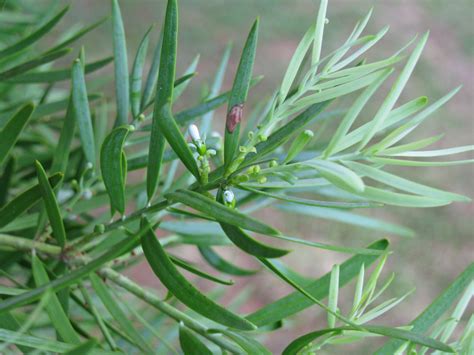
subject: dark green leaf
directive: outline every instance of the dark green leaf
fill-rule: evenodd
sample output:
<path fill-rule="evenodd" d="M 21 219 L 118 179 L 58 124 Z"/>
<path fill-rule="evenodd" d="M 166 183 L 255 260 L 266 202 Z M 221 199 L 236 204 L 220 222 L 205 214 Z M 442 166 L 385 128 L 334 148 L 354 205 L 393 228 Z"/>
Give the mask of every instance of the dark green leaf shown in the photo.
<path fill-rule="evenodd" d="M 265 346 L 254 339 L 250 336 L 234 331 L 224 329 L 220 329 L 215 332 L 221 333 L 233 340 L 236 343 L 244 350 L 246 354 L 272 355 L 272 353 Z"/>
<path fill-rule="evenodd" d="M 141 100 L 140 109 L 143 112 L 148 105 L 153 102 L 152 97 L 156 84 L 160 67 L 160 63 L 161 49 L 163 38 L 163 31 L 161 31 L 159 39 L 154 51 L 151 66 L 148 73 L 147 78 L 143 92 Z"/>
<path fill-rule="evenodd" d="M 72 93 L 74 108 L 74 114 L 78 128 L 82 147 L 87 161 L 94 165 L 95 165 L 95 144 L 93 132 L 90 112 L 86 86 L 84 75 L 83 67 L 79 59 L 76 59 L 73 64 L 72 71 Z"/>
<path fill-rule="evenodd" d="M 199 211 L 217 220 L 217 221 L 229 224 L 248 230 L 268 235 L 280 235 L 279 231 L 259 221 L 210 199 L 196 192 L 183 190 L 178 190 L 178 191 L 164 195 L 168 200 L 182 203 Z"/>
<path fill-rule="evenodd" d="M 200 339 L 190 330 L 183 325 L 180 325 L 179 330 L 179 339 L 181 347 L 185 355 L 212 355 L 212 353 Z"/>
<path fill-rule="evenodd" d="M 20 134 L 26 125 L 32 114 L 35 107 L 33 103 L 26 103 L 11 117 L 4 128 L 0 132 L 0 168 L 6 159 L 10 151 L 15 144 Z"/>
<path fill-rule="evenodd" d="M 90 353 L 93 348 L 97 346 L 97 342 L 94 338 L 90 340 L 85 342 L 79 345 L 65 353 L 67 355 L 86 355 Z"/>
<path fill-rule="evenodd" d="M 67 239 L 65 230 L 58 204 L 56 200 L 55 193 L 48 180 L 48 178 L 40 162 L 36 161 L 35 163 L 41 194 L 42 195 L 46 211 L 53 231 L 53 235 L 56 240 L 61 247 L 64 247 Z"/>
<path fill-rule="evenodd" d="M 241 276 L 247 276 L 255 274 L 259 270 L 244 269 L 235 265 L 230 263 L 217 254 L 212 248 L 203 246 L 199 246 L 199 251 L 206 261 L 216 269 L 222 272 L 230 275 Z"/>
<path fill-rule="evenodd" d="M 51 294 L 49 301 L 46 305 L 46 310 L 51 321 L 55 329 L 64 341 L 74 344 L 79 344 L 80 340 L 79 337 L 73 328 L 69 320 L 62 307 L 56 294 Z M 33 274 L 37 287 L 48 284 L 50 281 L 47 273 L 42 263 L 37 256 L 32 256 L 32 266 Z"/>
<path fill-rule="evenodd" d="M 246 101 L 252 75 L 257 43 L 259 19 L 257 18 L 252 27 L 247 38 L 241 57 L 234 81 L 228 104 L 224 145 L 224 157 L 225 167 L 228 167 L 232 161 L 238 149 L 239 141 L 240 128 L 243 106 Z"/>
<path fill-rule="evenodd" d="M 269 304 L 246 317 L 250 321 L 260 327 L 268 324 L 272 324 L 304 310 L 315 304 L 297 291 L 296 291 L 276 301 Z M 340 286 L 341 288 L 351 280 L 358 275 L 362 263 L 367 267 L 377 259 L 377 256 L 361 255 L 355 255 L 340 265 Z M 305 290 L 314 297 L 320 300 L 324 299 L 328 295 L 330 279 L 330 272 L 322 277 L 305 286 Z M 386 250 L 389 244 L 387 240 L 383 239 L 368 246 L 368 248 L 379 250 Z"/>
<path fill-rule="evenodd" d="M 194 157 L 187 143 L 179 129 L 174 118 L 173 118 L 171 110 L 170 102 L 167 102 L 162 108 L 160 115 L 161 116 L 157 121 L 159 128 L 171 147 L 189 171 L 194 175 L 197 180 L 200 180 L 200 173 Z"/>
<path fill-rule="evenodd" d="M 125 211 L 125 181 L 124 176 L 126 176 L 127 171 L 123 171 L 123 146 L 129 130 L 129 126 L 122 126 L 116 128 L 107 136 L 102 144 L 100 158 L 101 170 L 104 184 L 109 195 L 112 210 L 116 210 L 123 215 Z"/>
<path fill-rule="evenodd" d="M 148 224 L 148 229 L 146 233 L 142 238 L 142 247 L 149 264 L 154 272 L 161 281 L 174 296 L 190 308 L 200 314 L 219 323 L 236 329 L 249 330 L 255 329 L 254 325 L 223 307 L 217 304 L 198 290 L 181 275 L 174 266 L 158 240 L 157 239 L 147 221 L 144 222 Z"/>
<path fill-rule="evenodd" d="M 27 73 L 13 78 L 8 82 L 19 84 L 23 83 L 27 84 L 34 83 L 51 83 L 70 79 L 71 75 L 71 69 L 59 69 L 57 70 L 45 71 L 39 72 Z M 102 68 L 108 64 L 113 61 L 113 57 L 109 57 L 85 65 L 84 71 L 86 75 Z"/>
<path fill-rule="evenodd" d="M 4 205 L 8 198 L 8 194 L 11 182 L 15 168 L 15 158 L 11 157 L 8 161 L 2 174 L 0 177 L 0 208 Z"/>
<path fill-rule="evenodd" d="M 12 68 L 0 73 L 0 82 L 5 81 L 12 78 L 22 74 L 32 69 L 42 65 L 53 61 L 59 58 L 68 54 L 72 50 L 68 48 L 64 48 L 56 51 L 40 55 L 40 56 L 18 65 Z"/>
<path fill-rule="evenodd" d="M 450 286 L 443 291 L 429 306 L 409 324 L 414 327 L 410 330 L 418 334 L 427 332 L 448 309 L 450 309 L 455 301 L 472 281 L 474 278 L 474 263 L 471 263 L 453 282 Z M 393 354 L 404 342 L 404 341 L 392 339 L 374 353 L 377 355 L 384 355 Z"/>
<path fill-rule="evenodd" d="M 35 185 L 35 186 L 19 194 L 12 200 L 0 209 L 0 228 L 5 226 L 16 219 L 19 216 L 39 201 L 42 197 L 41 189 L 39 185 Z M 49 185 L 53 188 L 59 184 L 63 177 L 63 174 L 59 173 L 49 176 Z"/>
<path fill-rule="evenodd" d="M 67 167 L 71 145 L 72 141 L 74 137 L 75 125 L 74 110 L 72 98 L 72 94 L 70 94 L 68 105 L 62 128 L 57 146 L 53 156 L 53 161 L 51 167 L 51 171 L 55 172 L 59 171 L 61 172 L 65 172 Z"/>
<path fill-rule="evenodd" d="M 35 31 L 31 34 L 8 47 L 0 50 L 0 57 L 3 59 L 9 55 L 17 53 L 33 44 L 46 34 L 57 24 L 67 11 L 69 7 L 66 7 L 63 9 L 50 20 L 41 27 Z"/>
<path fill-rule="evenodd" d="M 142 79 L 143 73 L 143 68 L 145 63 L 149 40 L 149 36 L 152 26 L 147 30 L 147 31 L 141 41 L 138 48 L 133 65 L 131 77 L 130 95 L 131 103 L 132 114 L 135 119 L 141 112 L 140 108 L 141 96 Z"/>
<path fill-rule="evenodd" d="M 198 269 L 194 266 L 190 264 L 190 263 L 179 258 L 171 255 L 168 255 L 171 261 L 176 265 L 196 275 L 214 282 L 225 285 L 231 285 L 235 283 L 231 280 L 224 280 L 209 274 Z"/>
<path fill-rule="evenodd" d="M 160 122 L 162 119 L 161 115 L 164 113 L 163 108 L 168 102 L 172 102 L 175 77 L 177 48 L 178 18 L 177 0 L 168 0 L 164 26 L 159 69 L 153 116 L 148 158 L 147 181 L 147 190 L 148 200 L 151 200 L 156 190 L 158 184 L 162 162 L 165 143 L 165 139 L 161 131 Z"/>
<path fill-rule="evenodd" d="M 113 33 L 114 58 L 115 78 L 115 87 L 117 112 L 116 125 L 122 125 L 128 123 L 129 99 L 129 80 L 127 52 L 125 33 L 120 8 L 117 0 L 112 0 L 112 11 Z"/>

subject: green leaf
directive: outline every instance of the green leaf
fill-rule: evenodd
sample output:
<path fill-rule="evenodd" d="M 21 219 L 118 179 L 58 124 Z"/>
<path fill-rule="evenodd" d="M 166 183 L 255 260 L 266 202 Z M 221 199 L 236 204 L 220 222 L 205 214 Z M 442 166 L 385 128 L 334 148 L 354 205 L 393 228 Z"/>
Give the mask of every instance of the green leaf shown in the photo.
<path fill-rule="evenodd" d="M 380 72 L 380 76 L 370 85 L 365 89 L 352 105 L 344 117 L 341 122 L 328 145 L 324 152 L 324 158 L 330 157 L 336 147 L 340 145 L 341 142 L 345 140 L 345 136 L 356 119 L 364 107 L 380 86 L 388 77 L 393 71 L 393 69 L 388 69 Z"/>
<path fill-rule="evenodd" d="M 45 35 L 58 23 L 68 10 L 69 7 L 67 6 L 58 13 L 50 20 L 41 27 L 26 37 L 23 38 L 17 42 L 1 50 L 0 51 L 0 56 L 2 59 L 12 54 L 17 53 L 26 48 L 30 46 L 36 42 Z"/>
<path fill-rule="evenodd" d="M 417 62 L 420 57 L 428 38 L 428 32 L 421 39 L 417 45 L 399 76 L 393 85 L 389 93 L 383 102 L 372 121 L 370 123 L 370 129 L 365 134 L 359 146 L 358 150 L 362 150 L 366 145 L 380 129 L 402 92 Z"/>
<path fill-rule="evenodd" d="M 21 75 L 15 77 L 8 81 L 9 82 L 17 84 L 46 83 L 52 83 L 71 79 L 71 69 L 59 69 L 57 70 L 45 71 L 28 73 Z M 108 57 L 85 65 L 84 71 L 86 75 L 87 74 L 94 72 L 104 67 L 113 61 L 113 57 Z"/>
<path fill-rule="evenodd" d="M 357 173 L 363 175 L 387 185 L 394 187 L 401 190 L 437 199 L 451 201 L 461 201 L 468 202 L 471 200 L 464 196 L 444 191 L 423 185 L 397 176 L 373 167 L 350 161 L 346 161 L 343 163 Z"/>
<path fill-rule="evenodd" d="M 229 239 L 238 247 L 247 253 L 259 257 L 274 258 L 278 258 L 288 254 L 291 250 L 287 250 L 273 247 L 262 243 L 258 241 L 251 237 L 240 228 L 226 223 L 220 223 L 221 228 Z"/>
<path fill-rule="evenodd" d="M 307 53 L 310 46 L 315 39 L 315 34 L 316 24 L 313 24 L 307 31 L 299 43 L 291 59 L 284 76 L 280 88 L 279 92 L 279 96 L 280 102 L 284 102 L 293 83 L 296 77 L 298 71 L 302 64 L 303 60 Z M 313 63 L 313 64 L 319 61 L 319 58 Z M 325 1 L 327 4 L 327 0 Z"/>
<path fill-rule="evenodd" d="M 198 53 L 195 57 L 191 63 L 186 69 L 183 74 L 179 79 L 175 80 L 173 96 L 173 102 L 176 102 L 190 84 L 192 78 L 197 74 L 196 70 L 200 59 L 200 55 Z"/>
<path fill-rule="evenodd" d="M 277 230 L 259 221 L 221 204 L 193 191 L 180 190 L 164 195 L 169 201 L 178 202 L 193 208 L 211 217 L 220 222 L 226 223 L 244 229 L 268 235 L 276 235 L 281 234 Z"/>
<path fill-rule="evenodd" d="M 33 103 L 26 103 L 11 117 L 5 126 L 0 132 L 0 168 L 6 159 L 19 137 L 22 131 L 31 117 L 35 107 Z"/>
<path fill-rule="evenodd" d="M 364 192 L 357 194 L 360 196 L 372 201 L 383 203 L 389 205 L 408 207 L 434 207 L 447 205 L 451 201 L 437 199 L 421 196 L 404 194 L 385 190 L 377 188 L 366 186 Z"/>
<path fill-rule="evenodd" d="M 330 182 L 337 187 L 350 192 L 356 193 L 360 193 L 364 192 L 365 187 L 364 183 L 360 177 L 352 171 L 346 168 L 339 164 L 333 162 L 316 159 L 311 159 L 313 160 L 306 161 L 301 164 L 315 168 L 321 176 Z"/>
<path fill-rule="evenodd" d="M 393 338 L 400 339 L 446 352 L 451 353 L 455 352 L 451 347 L 441 342 L 414 332 L 401 329 L 393 328 L 382 326 L 376 326 L 364 325 L 364 329 L 368 332 Z M 283 355 L 295 355 L 307 345 L 314 340 L 321 336 L 332 333 L 340 333 L 347 330 L 353 331 L 354 330 L 358 330 L 351 327 L 340 327 L 336 328 L 329 328 L 309 333 L 298 338 L 288 345 L 283 351 Z"/>
<path fill-rule="evenodd" d="M 200 314 L 214 321 L 232 328 L 247 330 L 251 330 L 256 329 L 254 325 L 248 321 L 222 307 L 203 294 L 198 290 L 181 275 L 174 266 L 158 240 L 157 239 L 147 221 L 145 221 L 148 227 L 147 231 L 142 238 L 142 248 L 149 263 L 153 271 L 161 281 L 174 296 L 188 307 Z"/>
<path fill-rule="evenodd" d="M 74 137 L 75 127 L 74 107 L 73 106 L 72 94 L 71 92 L 69 99 L 66 113 L 56 149 L 53 155 L 53 161 L 50 170 L 54 172 L 60 171 L 61 172 L 66 172 L 66 170 L 68 163 L 71 146 Z"/>
<path fill-rule="evenodd" d="M 200 173 L 195 159 L 192 152 L 177 125 L 171 111 L 171 103 L 169 102 L 162 106 L 160 117 L 157 121 L 158 126 L 161 132 L 165 137 L 171 147 L 189 171 L 194 175 L 197 180 L 200 180 Z"/>
<path fill-rule="evenodd" d="M 390 154 L 396 156 L 409 157 L 433 157 L 450 155 L 462 153 L 474 150 L 474 145 L 468 145 L 466 146 L 462 146 L 443 149 L 426 151 L 408 151 L 400 153 Z"/>
<path fill-rule="evenodd" d="M 56 294 L 51 294 L 48 302 L 45 307 L 49 317 L 55 329 L 64 341 L 74 344 L 79 344 L 80 341 L 79 337 L 73 328 L 69 320 L 62 307 Z M 35 254 L 32 258 L 32 267 L 34 279 L 37 286 L 47 285 L 50 281 L 47 273 L 42 263 Z"/>
<path fill-rule="evenodd" d="M 0 329 L 0 340 L 4 342 L 12 342 L 16 344 L 26 346 L 35 349 L 56 353 L 64 353 L 75 347 L 72 345 L 48 339 L 49 338 L 42 338 L 21 333 L 5 329 Z"/>
<path fill-rule="evenodd" d="M 102 303 L 122 329 L 134 342 L 142 350 L 149 353 L 154 353 L 147 345 L 147 343 L 121 308 L 116 298 L 109 291 L 106 285 L 99 276 L 92 272 L 89 277 L 90 281 L 95 292 L 100 299 Z"/>
<path fill-rule="evenodd" d="M 74 107 L 74 114 L 79 132 L 82 147 L 86 160 L 94 166 L 95 164 L 95 143 L 88 100 L 83 68 L 79 58 L 74 61 L 72 69 L 72 96 Z"/>
<path fill-rule="evenodd" d="M 91 339 L 81 344 L 70 350 L 65 354 L 68 355 L 86 355 L 90 353 L 93 349 L 93 348 L 97 346 L 97 342 L 95 339 Z"/>
<path fill-rule="evenodd" d="M 114 129 L 105 139 L 101 147 L 100 162 L 102 175 L 105 187 L 109 196 L 112 210 L 116 210 L 123 215 L 125 211 L 125 178 L 128 171 L 123 171 L 123 146 L 126 138 L 130 130 L 129 126 L 122 126 Z"/>
<path fill-rule="evenodd" d="M 203 355 L 212 355 L 212 353 L 206 346 L 192 331 L 187 328 L 182 324 L 180 324 L 179 329 L 179 340 L 181 347 L 185 355 L 192 355 L 196 354 Z"/>
<path fill-rule="evenodd" d="M 289 140 L 292 135 L 299 130 L 303 128 L 310 123 L 317 122 L 325 118 L 321 113 L 332 101 L 327 101 L 325 102 L 319 103 L 312 105 L 293 119 L 271 134 L 266 141 L 258 143 L 256 146 L 257 154 L 249 154 L 243 164 L 247 165 L 259 159 L 272 152 Z"/>
<path fill-rule="evenodd" d="M 258 34 L 259 19 L 257 18 L 250 31 L 243 49 L 238 68 L 235 76 L 233 85 L 228 104 L 227 113 L 227 118 L 224 141 L 224 164 L 226 169 L 230 165 L 238 149 L 240 129 L 243 106 L 246 102 L 252 74 L 257 44 Z"/>
<path fill-rule="evenodd" d="M 24 63 L 18 65 L 12 68 L 7 70 L 0 73 L 0 82 L 5 81 L 22 74 L 30 70 L 42 65 L 53 61 L 68 54 L 72 50 L 68 48 L 64 48 L 59 50 L 41 55 Z"/>
<path fill-rule="evenodd" d="M 140 109 L 142 113 L 148 105 L 153 101 L 151 99 L 156 85 L 160 67 L 161 51 L 162 44 L 163 38 L 163 30 L 160 34 L 159 40 L 155 48 L 152 61 L 151 66 L 148 73 L 143 93 L 141 100 Z"/>
<path fill-rule="evenodd" d="M 38 202 L 42 198 L 42 194 L 40 185 L 35 185 L 29 189 L 19 194 L 12 200 L 0 209 L 0 228 L 6 226 L 11 222 L 17 219 L 20 215 Z M 49 176 L 49 185 L 53 188 L 59 184 L 63 178 L 63 174 L 59 173 Z"/>
<path fill-rule="evenodd" d="M 313 46 L 312 54 L 311 59 L 311 66 L 314 67 L 314 73 L 318 72 L 317 71 L 317 67 L 315 66 L 320 60 L 323 38 L 324 29 L 326 20 L 326 14 L 327 10 L 328 0 L 321 0 L 319 9 L 315 26 Z"/>
<path fill-rule="evenodd" d="M 246 317 L 251 322 L 260 327 L 268 324 L 272 324 L 304 310 L 315 304 L 298 291 L 296 291 L 267 305 Z M 376 256 L 360 255 L 356 255 L 346 261 L 340 265 L 340 287 L 344 286 L 351 280 L 358 275 L 359 269 L 363 263 L 367 267 L 374 262 L 377 258 Z M 324 299 L 328 295 L 330 279 L 330 272 L 319 279 L 309 284 L 305 285 L 305 290 L 314 297 L 320 300 Z M 386 250 L 388 247 L 388 241 L 384 239 L 376 242 L 367 247 L 378 250 Z"/>
<path fill-rule="evenodd" d="M 209 274 L 198 269 L 194 266 L 190 264 L 190 263 L 179 258 L 174 256 L 168 255 L 171 261 L 176 265 L 196 275 L 214 282 L 225 285 L 231 285 L 235 283 L 231 280 L 224 280 Z"/>
<path fill-rule="evenodd" d="M 229 330 L 225 329 L 217 329 L 215 330 L 210 330 L 210 331 L 223 334 L 234 341 L 237 344 L 244 350 L 246 354 L 272 355 L 269 349 L 268 349 L 262 344 L 257 341 L 250 336 L 248 336 L 239 332 Z"/>
<path fill-rule="evenodd" d="M 53 235 L 56 240 L 61 247 L 64 247 L 67 239 L 65 230 L 63 222 L 57 201 L 53 189 L 48 180 L 48 178 L 40 162 L 36 161 L 35 163 L 38 180 L 41 193 L 44 203 L 47 214 L 53 231 Z"/>
<path fill-rule="evenodd" d="M 168 102 L 172 102 L 175 77 L 177 48 L 178 18 L 177 0 L 168 0 L 164 25 L 159 67 L 159 73 L 157 81 L 157 86 L 150 139 L 148 158 L 147 179 L 147 190 L 148 202 L 152 199 L 158 184 L 164 151 L 165 139 L 160 126 L 160 121 L 163 119 L 162 114 L 167 112 L 163 108 Z"/>
<path fill-rule="evenodd" d="M 151 30 L 153 27 L 152 25 L 147 31 L 141 41 L 138 48 L 133 65 L 131 77 L 130 95 L 131 103 L 132 114 L 135 119 L 141 112 L 140 108 L 141 96 L 141 89 L 142 83 L 143 69 L 145 64 L 149 41 L 149 35 Z"/>
<path fill-rule="evenodd" d="M 249 276 L 254 274 L 258 272 L 258 270 L 244 269 L 233 264 L 227 261 L 217 254 L 211 247 L 199 246 L 198 248 L 201 254 L 206 261 L 212 266 L 216 269 L 222 272 L 230 275 L 241 276 Z"/>
<path fill-rule="evenodd" d="M 339 285 L 339 265 L 335 264 L 332 268 L 331 273 L 329 290 L 328 299 L 328 308 L 333 312 L 327 314 L 328 324 L 328 328 L 332 328 L 335 326 L 336 318 L 333 314 L 337 312 L 338 297 Z"/>
<path fill-rule="evenodd" d="M 430 137 L 413 142 L 405 144 L 395 146 L 388 148 L 376 153 L 377 155 L 386 156 L 391 156 L 391 155 L 395 156 L 402 153 L 412 150 L 420 149 L 430 145 L 440 140 L 444 135 L 444 134 L 434 136 Z"/>
<path fill-rule="evenodd" d="M 450 286 L 443 291 L 429 306 L 410 323 L 412 327 L 411 331 L 420 334 L 428 331 L 445 312 L 450 309 L 455 301 L 472 281 L 474 277 L 474 263 L 471 263 L 453 282 Z M 374 353 L 377 355 L 393 354 L 403 343 L 403 341 L 392 339 Z"/>
<path fill-rule="evenodd" d="M 0 208 L 5 204 L 8 198 L 8 197 L 10 186 L 12 182 L 12 177 L 14 176 L 16 161 L 14 157 L 11 157 L 7 162 L 4 169 L 2 174 L 0 177 Z"/>
<path fill-rule="evenodd" d="M 128 120 L 129 102 L 129 79 L 127 53 L 126 40 L 122 17 L 119 5 L 118 0 L 112 0 L 112 12 L 113 34 L 114 60 L 115 88 L 117 113 L 116 122 L 116 126 L 127 124 Z"/>
<path fill-rule="evenodd" d="M 375 163 L 390 165 L 408 166 L 421 167 L 423 166 L 428 167 L 437 167 L 457 165 L 470 164 L 474 162 L 474 159 L 470 159 L 454 161 L 420 161 L 385 158 L 374 157 L 369 159 Z"/>

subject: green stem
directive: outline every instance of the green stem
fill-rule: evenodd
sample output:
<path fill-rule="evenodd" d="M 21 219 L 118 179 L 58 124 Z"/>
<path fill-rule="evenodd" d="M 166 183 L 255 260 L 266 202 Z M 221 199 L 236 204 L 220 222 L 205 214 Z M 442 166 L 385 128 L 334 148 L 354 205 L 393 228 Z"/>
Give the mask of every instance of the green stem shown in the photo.
<path fill-rule="evenodd" d="M 7 235 L 5 234 L 0 234 L 0 246 L 7 246 L 17 250 L 28 250 L 26 251 L 34 250 L 48 254 L 55 255 L 60 255 L 62 251 L 61 247 L 40 242 L 20 237 Z"/>
<path fill-rule="evenodd" d="M 221 336 L 214 335 L 209 333 L 207 328 L 196 320 L 159 299 L 157 296 L 143 289 L 143 288 L 126 277 L 109 268 L 104 268 L 99 271 L 99 274 L 115 283 L 149 304 L 155 307 L 178 322 L 183 322 L 188 327 L 222 348 L 236 354 L 241 353 L 241 350 Z"/>

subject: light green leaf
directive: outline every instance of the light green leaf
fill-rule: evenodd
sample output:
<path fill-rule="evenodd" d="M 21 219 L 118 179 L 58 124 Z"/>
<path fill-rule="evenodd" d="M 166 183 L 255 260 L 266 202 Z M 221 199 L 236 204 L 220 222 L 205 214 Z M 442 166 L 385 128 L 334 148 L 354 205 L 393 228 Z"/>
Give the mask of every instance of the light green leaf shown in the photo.
<path fill-rule="evenodd" d="M 161 281 L 174 296 L 190 308 L 200 314 L 219 323 L 233 328 L 245 330 L 252 330 L 256 328 L 252 323 L 231 312 L 217 304 L 198 290 L 181 275 L 174 266 L 150 227 L 147 221 L 145 221 L 148 228 L 146 233 L 142 238 L 142 248 L 149 264 L 154 272 Z"/>
<path fill-rule="evenodd" d="M 221 333 L 231 339 L 243 349 L 246 354 L 272 355 L 269 349 L 268 349 L 262 344 L 253 338 L 242 333 L 225 329 L 217 329 L 215 330 L 209 330 L 212 332 Z"/>
<path fill-rule="evenodd" d="M 378 155 L 385 156 L 389 156 L 393 155 L 395 156 L 400 153 L 407 152 L 407 151 L 420 149 L 430 145 L 440 140 L 445 134 L 441 134 L 439 135 L 430 137 L 413 142 L 401 145 L 399 145 L 388 148 L 376 153 Z"/>
<path fill-rule="evenodd" d="M 94 166 L 95 164 L 95 144 L 88 99 L 86 85 L 84 77 L 84 73 L 82 64 L 79 58 L 74 61 L 72 69 L 72 93 L 74 108 L 74 118 L 75 116 L 83 151 L 87 161 Z"/>
<path fill-rule="evenodd" d="M 182 324 L 180 324 L 179 329 L 179 340 L 181 347 L 185 355 L 192 355 L 197 354 L 208 355 L 212 355 L 212 353 L 206 346 L 192 331 L 187 328 Z"/>
<path fill-rule="evenodd" d="M 56 294 L 51 294 L 48 302 L 45 307 L 49 317 L 55 329 L 64 341 L 74 344 L 78 344 L 81 342 L 79 337 L 73 328 L 69 320 L 62 307 Z M 35 254 L 32 258 L 32 267 L 34 279 L 37 286 L 47 285 L 50 281 L 47 273 L 42 263 Z"/>
<path fill-rule="evenodd" d="M 149 36 L 151 30 L 154 26 L 150 26 L 150 28 L 146 32 L 140 43 L 134 60 L 132 72 L 131 77 L 130 94 L 132 114 L 135 119 L 141 112 L 140 107 L 143 70 L 145 64 L 147 51 L 148 50 Z"/>
<path fill-rule="evenodd" d="M 76 120 L 74 116 L 74 109 L 73 105 L 72 92 L 69 97 L 68 105 L 60 135 L 59 140 L 53 155 L 53 160 L 50 171 L 55 172 L 66 172 L 66 170 L 68 163 L 71 146 L 74 136 L 75 128 L 75 124 Z"/>
<path fill-rule="evenodd" d="M 395 154 L 391 154 L 391 155 L 407 157 L 430 157 L 443 156 L 457 154 L 466 152 L 474 150 L 474 145 L 468 145 L 466 146 L 462 146 L 444 149 L 435 150 L 427 151 L 408 151 L 401 153 Z"/>
<path fill-rule="evenodd" d="M 95 339 L 91 339 L 81 344 L 70 350 L 65 354 L 68 355 L 85 355 L 90 354 L 90 353 L 93 349 L 93 348 L 97 346 L 97 342 Z"/>
<path fill-rule="evenodd" d="M 112 0 L 112 12 L 113 34 L 115 81 L 115 86 L 117 114 L 116 123 L 117 126 L 125 124 L 128 122 L 129 101 L 129 78 L 127 52 L 125 33 L 120 9 L 118 0 Z"/>
<path fill-rule="evenodd" d="M 224 165 L 226 170 L 229 167 L 238 149 L 241 123 L 243 106 L 246 102 L 252 74 L 256 50 L 258 35 L 259 18 L 257 18 L 252 27 L 245 43 L 235 77 L 228 103 L 225 134 L 224 141 Z"/>
<path fill-rule="evenodd" d="M 173 92 L 175 77 L 177 48 L 178 16 L 177 0 L 168 0 L 164 26 L 158 77 L 150 139 L 148 159 L 147 178 L 147 190 L 148 202 L 152 199 L 157 187 L 160 175 L 165 144 L 165 138 L 161 130 L 160 121 L 163 119 L 162 114 L 168 112 L 163 108 L 167 103 L 171 103 L 173 99 Z M 171 113 L 171 106 L 169 109 Z"/>
<path fill-rule="evenodd" d="M 323 39 L 324 28 L 326 20 L 326 14 L 327 10 L 328 0 L 321 0 L 319 9 L 315 25 L 313 48 L 311 58 L 311 67 L 315 66 L 320 60 L 321 51 Z M 314 73 L 318 72 L 317 71 L 317 67 L 314 68 Z"/>
<path fill-rule="evenodd" d="M 389 205 L 399 206 L 406 207 L 434 207 L 443 206 L 448 204 L 451 202 L 449 200 L 439 199 L 428 197 L 413 195 L 403 194 L 385 190 L 373 187 L 366 186 L 365 190 L 361 193 L 356 193 L 360 196 L 372 201 L 383 203 Z"/>
<path fill-rule="evenodd" d="M 31 117 L 35 107 L 33 103 L 26 103 L 11 117 L 5 126 L 0 132 L 0 168 L 7 157 L 8 157 L 9 153 L 14 146 L 20 135 L 22 131 Z"/>
<path fill-rule="evenodd" d="M 336 318 L 333 314 L 337 312 L 338 297 L 339 285 L 339 265 L 335 264 L 332 268 L 331 273 L 329 290 L 328 299 L 328 307 L 332 312 L 327 314 L 328 322 L 328 328 L 332 328 L 335 326 Z"/>
<path fill-rule="evenodd" d="M 345 161 L 344 164 L 357 173 L 368 177 L 382 183 L 404 191 L 436 199 L 451 201 L 461 201 L 468 202 L 470 199 L 461 195 L 455 194 L 430 187 L 408 180 L 373 167 L 355 162 L 349 161 Z"/>
<path fill-rule="evenodd" d="M 64 247 L 67 239 L 65 230 L 63 222 L 59 208 L 54 191 L 48 180 L 48 178 L 40 162 L 36 161 L 35 163 L 38 180 L 41 193 L 46 211 L 53 231 L 53 235 L 56 240 L 61 247 Z"/>
<path fill-rule="evenodd" d="M 102 177 L 109 197 L 112 210 L 117 210 L 120 214 L 124 214 L 125 210 L 125 179 L 127 171 L 123 171 L 124 163 L 123 146 L 126 138 L 130 130 L 129 126 L 122 126 L 116 128 L 107 136 L 102 144 L 100 158 Z"/>
<path fill-rule="evenodd" d="M 180 267 L 196 275 L 211 281 L 221 284 L 226 285 L 231 285 L 235 283 L 231 280 L 225 280 L 214 276 L 208 273 L 202 271 L 188 262 L 180 258 L 170 255 L 168 255 L 170 259 L 175 265 Z"/>
<path fill-rule="evenodd" d="M 437 167 L 458 165 L 469 164 L 473 163 L 474 159 L 461 160 L 455 161 L 421 161 L 407 160 L 387 158 L 374 157 L 369 159 L 375 163 L 378 163 L 386 165 L 412 166 L 417 167 Z"/>
<path fill-rule="evenodd" d="M 337 187 L 347 191 L 357 193 L 361 193 L 364 191 L 365 187 L 364 183 L 360 177 L 352 171 L 346 168 L 339 164 L 332 162 L 323 160 L 314 159 L 306 161 L 301 164 L 315 168 L 319 173 L 322 177 L 326 179 Z"/>

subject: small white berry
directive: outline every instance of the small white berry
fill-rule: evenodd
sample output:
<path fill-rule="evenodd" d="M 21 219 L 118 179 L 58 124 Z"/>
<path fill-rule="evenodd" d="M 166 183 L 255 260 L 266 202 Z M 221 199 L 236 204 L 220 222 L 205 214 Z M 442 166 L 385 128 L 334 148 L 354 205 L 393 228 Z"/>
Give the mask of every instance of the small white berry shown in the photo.
<path fill-rule="evenodd" d="M 223 192 L 224 201 L 227 203 L 231 203 L 233 202 L 235 198 L 234 194 L 231 190 L 227 190 Z"/>

